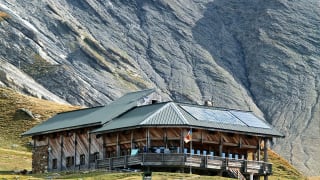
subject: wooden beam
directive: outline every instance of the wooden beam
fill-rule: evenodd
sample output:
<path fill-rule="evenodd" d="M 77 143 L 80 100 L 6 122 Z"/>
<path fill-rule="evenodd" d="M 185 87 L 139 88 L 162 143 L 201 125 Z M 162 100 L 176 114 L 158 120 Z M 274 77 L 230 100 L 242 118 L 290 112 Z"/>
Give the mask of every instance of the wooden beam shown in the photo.
<path fill-rule="evenodd" d="M 223 142 L 223 145 L 226 146 L 238 147 L 239 145 L 240 144 L 233 143 Z"/>
<path fill-rule="evenodd" d="M 257 160 L 260 161 L 261 159 L 260 155 L 261 157 L 261 139 L 259 136 L 258 141 L 258 147 L 257 156 Z"/>
<path fill-rule="evenodd" d="M 164 134 L 165 144 L 165 148 L 167 148 L 168 144 L 167 146 L 168 142 L 167 132 L 167 128 L 164 128 Z"/>
<path fill-rule="evenodd" d="M 89 141 L 88 146 L 88 156 L 89 154 L 88 159 L 88 167 L 90 170 L 90 163 L 91 149 L 91 133 L 90 135 L 88 130 L 87 134 L 88 138 L 88 143 Z"/>
<path fill-rule="evenodd" d="M 219 154 L 221 158 L 222 156 L 222 152 L 223 154 L 222 150 L 223 152 L 223 138 L 221 134 L 220 135 L 220 139 L 219 150 Z"/>
<path fill-rule="evenodd" d="M 216 141 L 208 141 L 204 140 L 203 143 L 210 144 L 220 144 L 220 142 Z"/>
<path fill-rule="evenodd" d="M 268 152 L 267 151 L 268 147 L 268 143 L 269 139 L 268 138 L 264 138 L 264 161 L 267 162 L 268 162 Z M 268 175 L 265 174 L 264 176 L 264 180 L 268 180 Z"/>
<path fill-rule="evenodd" d="M 184 140 L 183 130 L 184 129 L 180 128 L 180 152 L 177 153 L 183 153 L 184 149 L 184 143 L 183 138 Z"/>
<path fill-rule="evenodd" d="M 50 154 L 51 156 L 49 149 L 47 149 L 48 154 L 47 161 L 48 161 L 47 164 L 47 170 L 49 173 L 50 169 Z M 47 147 L 49 148 L 50 147 L 49 136 L 47 136 Z"/>
<path fill-rule="evenodd" d="M 77 149 L 77 137 L 76 139 L 77 135 L 76 137 L 76 132 L 74 132 L 74 169 L 75 171 L 76 163 Z"/>
<path fill-rule="evenodd" d="M 251 149 L 256 149 L 257 147 L 253 145 L 244 145 L 243 143 L 242 147 L 244 148 Z"/>
<path fill-rule="evenodd" d="M 268 155 L 267 151 L 268 145 L 268 141 L 269 139 L 268 138 L 264 138 L 264 162 L 268 162 Z"/>
<path fill-rule="evenodd" d="M 119 153 L 120 148 L 119 143 L 119 133 L 117 133 L 116 147 L 116 156 L 119 157 L 120 155 L 120 151 Z"/>
<path fill-rule="evenodd" d="M 146 152 L 149 152 L 150 142 L 150 132 L 148 127 L 147 129 L 147 140 L 146 149 L 147 147 Z"/>
<path fill-rule="evenodd" d="M 102 155 L 102 159 L 105 159 L 106 157 L 106 142 L 105 137 L 106 136 L 102 135 L 102 140 L 103 144 L 102 149 L 103 150 Z"/>
<path fill-rule="evenodd" d="M 63 133 L 61 133 L 60 138 L 60 149 L 61 147 L 60 152 L 60 169 L 62 172 L 63 168 Z"/>
<path fill-rule="evenodd" d="M 201 130 L 201 142 L 203 145 L 203 130 Z"/>
<path fill-rule="evenodd" d="M 131 152 L 133 148 L 134 150 L 133 143 L 133 130 L 131 130 L 131 141 L 130 139 L 131 143 Z"/>

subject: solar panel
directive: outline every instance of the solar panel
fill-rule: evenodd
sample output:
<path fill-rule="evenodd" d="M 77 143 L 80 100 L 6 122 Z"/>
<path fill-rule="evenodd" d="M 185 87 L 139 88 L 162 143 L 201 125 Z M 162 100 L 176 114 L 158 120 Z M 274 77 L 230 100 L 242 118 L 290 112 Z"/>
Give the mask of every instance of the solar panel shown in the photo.
<path fill-rule="evenodd" d="M 194 117 L 198 120 L 205 121 L 209 121 L 213 122 L 231 124 L 236 125 L 240 125 L 247 126 L 237 118 L 234 116 L 229 112 L 225 110 L 218 110 L 212 109 L 202 108 L 187 106 L 182 106 L 183 110 L 184 109 Z"/>
<path fill-rule="evenodd" d="M 254 127 L 263 128 L 271 129 L 270 126 L 269 126 L 264 122 L 262 120 L 258 118 L 250 112 L 232 111 L 234 110 L 230 111 L 233 115 L 240 119 L 240 120 L 246 124 L 250 127 Z"/>

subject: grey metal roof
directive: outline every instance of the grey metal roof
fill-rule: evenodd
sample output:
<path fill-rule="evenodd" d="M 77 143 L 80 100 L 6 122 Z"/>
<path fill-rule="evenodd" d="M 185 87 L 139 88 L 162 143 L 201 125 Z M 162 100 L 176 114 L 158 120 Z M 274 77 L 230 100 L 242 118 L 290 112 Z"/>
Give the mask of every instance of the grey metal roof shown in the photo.
<path fill-rule="evenodd" d="M 93 130 L 92 133 L 95 133 L 109 131 L 117 129 L 133 127 L 140 125 L 140 123 L 149 117 L 164 106 L 166 104 L 162 103 L 160 103 L 156 104 L 137 107 L 118 117 L 105 124 L 103 127 Z"/>
<path fill-rule="evenodd" d="M 154 92 L 154 88 L 142 91 L 129 93 L 114 101 L 108 105 L 100 107 L 78 110 L 59 114 L 40 124 L 34 127 L 21 135 L 28 136 L 56 132 L 64 130 L 95 126 L 97 128 L 90 133 L 95 133 L 100 134 L 105 132 L 114 131 L 121 129 L 146 126 L 177 126 L 205 128 L 209 130 L 216 130 L 233 131 L 263 135 L 277 136 L 281 137 L 284 136 L 268 123 L 262 119 L 257 117 L 251 112 L 224 109 L 212 107 L 186 104 L 170 102 L 141 106 L 137 107 L 137 104 L 145 97 Z M 249 118 L 245 120 L 242 118 Z"/>
<path fill-rule="evenodd" d="M 60 131 L 68 129 L 73 129 L 83 127 L 102 125 L 122 114 L 136 106 L 138 101 L 143 98 L 149 95 L 155 91 L 154 89 L 148 89 L 146 90 L 129 93 L 123 96 L 109 104 L 105 106 L 95 108 L 91 108 L 62 113 L 58 114 L 44 122 L 32 128 L 26 132 L 21 135 L 24 136 L 28 136 L 32 135 L 49 133 L 54 132 Z"/>
<path fill-rule="evenodd" d="M 273 128 L 269 123 L 265 122 L 268 126 L 268 128 L 251 127 L 247 125 L 243 124 L 244 125 L 217 122 L 208 120 L 201 120 L 197 119 L 188 112 L 180 106 L 187 106 L 201 108 L 210 108 L 208 107 L 194 105 L 182 104 L 171 102 L 163 103 L 137 107 L 129 111 L 123 115 L 113 120 L 106 124 L 102 127 L 91 132 L 99 134 L 106 132 L 115 131 L 121 129 L 146 126 L 185 126 L 192 127 L 205 128 L 211 130 L 216 130 L 235 131 L 239 132 L 257 134 L 264 135 L 277 136 L 282 137 L 283 135 Z M 218 111 L 227 111 L 224 109 L 215 109 Z M 258 118 L 257 117 L 256 121 L 264 121 Z M 241 112 L 252 113 L 252 112 L 241 111 Z"/>
<path fill-rule="evenodd" d="M 114 119 L 100 128 L 93 130 L 92 133 L 97 133 L 97 134 L 109 131 L 113 131 L 119 129 L 125 128 L 129 128 L 141 126 L 155 126 L 159 125 L 163 126 L 176 125 L 188 125 L 188 122 L 180 112 L 174 102 L 167 102 L 165 103 L 160 103 L 144 106 L 137 107 L 119 117 Z"/>
<path fill-rule="evenodd" d="M 140 125 L 188 125 L 189 123 L 185 118 L 180 112 L 176 106 L 175 103 L 169 102 L 171 103 L 168 103 L 156 112 L 140 123 Z"/>

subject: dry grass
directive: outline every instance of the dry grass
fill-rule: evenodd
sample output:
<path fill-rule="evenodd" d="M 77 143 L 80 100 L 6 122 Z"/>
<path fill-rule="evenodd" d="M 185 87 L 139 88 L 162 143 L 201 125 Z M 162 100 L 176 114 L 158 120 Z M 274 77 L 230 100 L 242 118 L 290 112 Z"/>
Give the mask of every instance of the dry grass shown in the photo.
<path fill-rule="evenodd" d="M 0 21 L 2 21 L 2 20 L 10 18 L 10 17 L 7 13 L 0 11 Z"/>
<path fill-rule="evenodd" d="M 21 138 L 20 135 L 24 132 L 32 127 L 37 124 L 59 112 L 68 111 L 81 108 L 68 105 L 58 104 L 54 102 L 39 99 L 17 93 L 10 89 L 6 88 L 0 88 L 0 148 L 23 150 L 27 150 L 26 145 L 30 140 L 30 138 Z M 28 109 L 39 118 L 33 119 L 29 118 L 31 117 L 20 115 L 16 110 L 21 108 Z"/>
<path fill-rule="evenodd" d="M 268 153 L 270 161 L 273 163 L 273 176 L 269 179 L 272 180 L 282 180 L 289 179 L 294 180 L 294 179 L 298 180 L 302 179 L 306 179 L 299 171 L 292 166 L 289 162 L 273 151 L 269 149 Z"/>
<path fill-rule="evenodd" d="M 11 150 L 0 148 L 0 171 L 13 171 L 26 169 L 27 170 L 31 170 L 31 159 L 32 153 L 23 151 L 19 151 Z"/>
<path fill-rule="evenodd" d="M 312 177 L 308 177 L 308 180 L 320 180 L 320 176 L 314 176 Z"/>

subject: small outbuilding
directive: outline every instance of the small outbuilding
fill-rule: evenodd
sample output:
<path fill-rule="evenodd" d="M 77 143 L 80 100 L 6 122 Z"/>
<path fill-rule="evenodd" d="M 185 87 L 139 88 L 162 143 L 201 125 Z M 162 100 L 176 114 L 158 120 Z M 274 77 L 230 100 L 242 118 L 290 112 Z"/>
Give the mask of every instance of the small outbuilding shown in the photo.
<path fill-rule="evenodd" d="M 275 137 L 282 137 L 284 136 L 264 120 L 256 116 L 253 112 L 222 108 L 174 102 L 160 102 L 160 96 L 152 89 L 129 93 L 105 106 L 83 109 L 59 114 L 36 126 L 21 135 L 26 136 L 32 136 L 34 143 L 32 164 L 33 172 L 37 173 L 46 172 L 84 170 L 91 169 L 122 170 L 127 171 L 132 169 L 150 172 L 155 171 L 183 172 L 234 177 L 242 179 L 252 179 L 264 176 L 266 180 L 272 172 L 272 164 L 268 162 L 267 144 Z"/>

